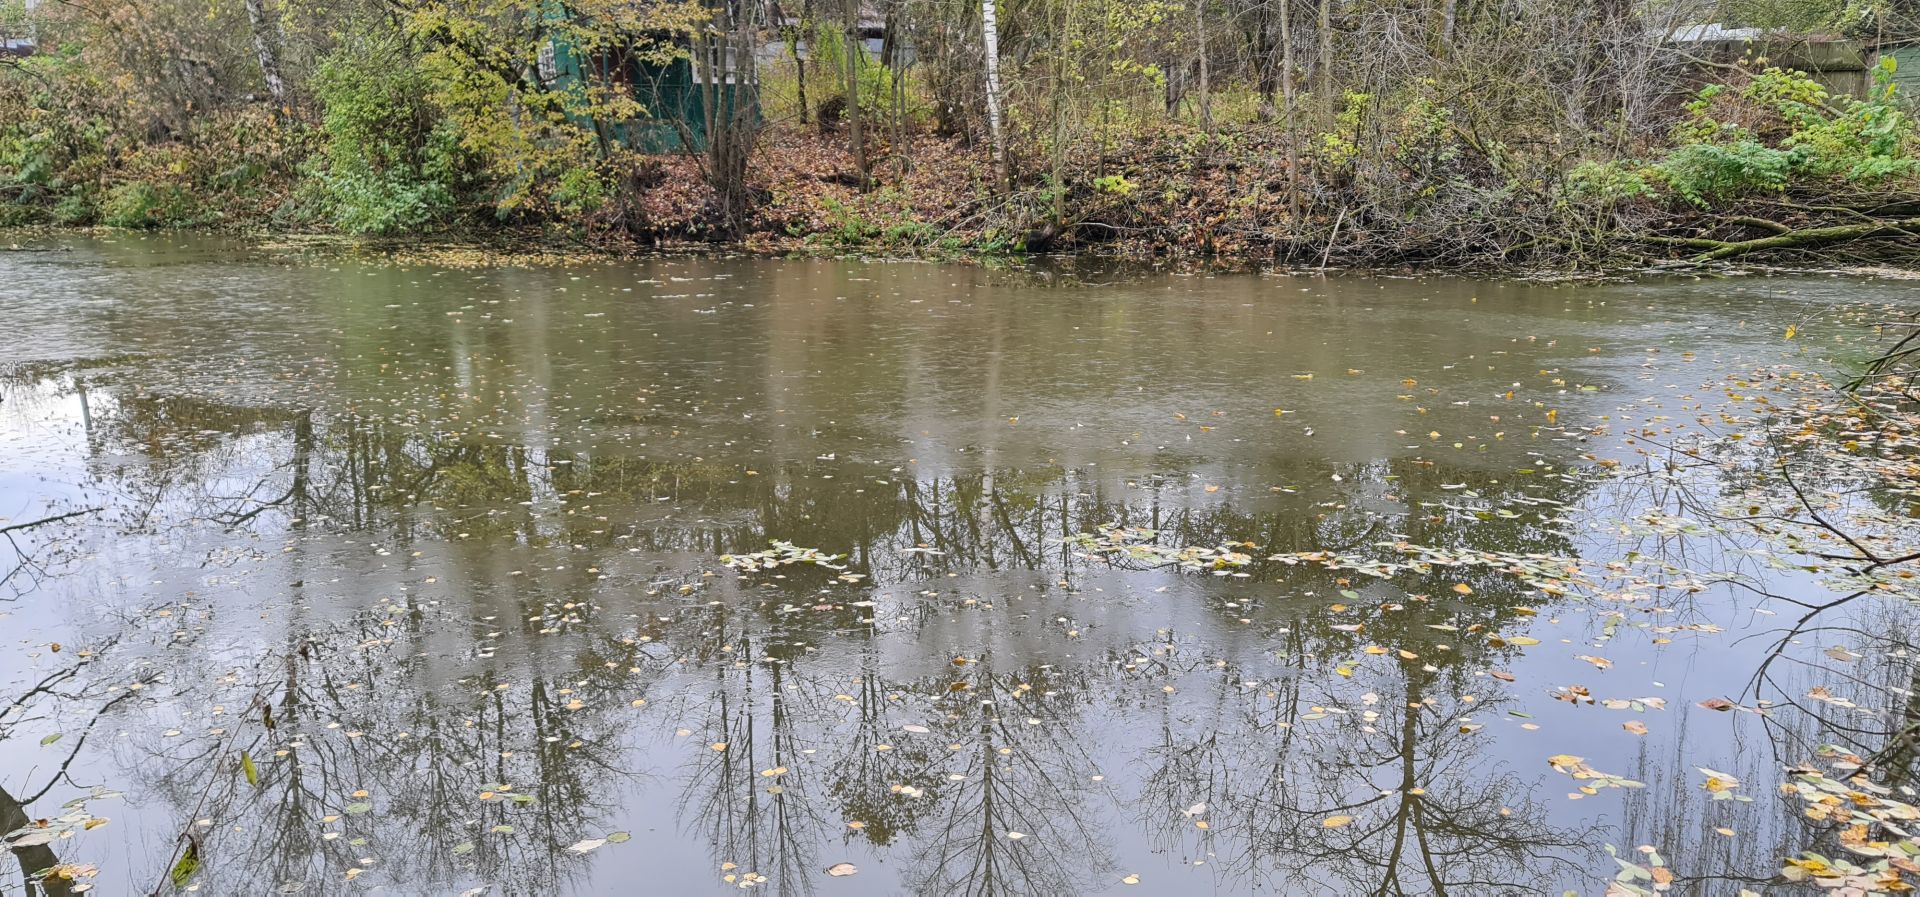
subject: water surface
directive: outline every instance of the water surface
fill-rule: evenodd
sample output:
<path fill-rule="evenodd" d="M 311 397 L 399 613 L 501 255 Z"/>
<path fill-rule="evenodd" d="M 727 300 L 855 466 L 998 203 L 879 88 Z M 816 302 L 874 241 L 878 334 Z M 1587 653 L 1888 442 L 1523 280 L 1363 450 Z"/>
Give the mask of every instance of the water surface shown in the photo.
<path fill-rule="evenodd" d="M 1787 632 L 1800 608 L 1729 586 L 1672 590 L 1623 618 L 1480 567 L 1382 579 L 1267 557 L 1391 544 L 1598 559 L 1665 553 L 1682 566 L 1751 567 L 1772 593 L 1814 602 L 1825 593 L 1811 575 L 1769 568 L 1732 536 L 1651 535 L 1621 523 L 1672 503 L 1668 482 L 1609 475 L 1739 409 L 1727 379 L 1768 364 L 1832 370 L 1873 344 L 1862 325 L 1912 303 L 1905 286 L 1837 277 L 1717 279 L 1578 286 L 1360 277 L 1107 275 L 883 262 L 674 259 L 533 269 L 458 269 L 292 258 L 209 241 L 159 237 L 66 243 L 64 252 L 0 253 L 0 526 L 78 512 L 0 545 L 0 654 L 0 744 L 0 829 L 59 815 L 71 798 L 104 822 L 15 858 L 91 865 L 97 893 L 778 894 L 1596 894 L 1642 844 L 1683 874 L 1768 876 L 1813 837 L 1773 787 L 1822 732 L 1815 720 L 1701 708 L 1716 695 L 1750 705 L 1832 683 L 1826 648 L 1862 651 L 1850 680 L 1910 685 L 1911 660 L 1866 647 L 1859 630 L 1894 639 L 1913 625 L 1902 604 L 1854 602 L 1813 631 Z M 1251 564 L 1199 571 L 1093 556 L 1071 537 L 1113 526 L 1150 529 L 1163 549 L 1240 543 Z M 744 574 L 722 561 L 778 542 L 845 558 Z M 1548 763 L 1563 753 L 1646 787 L 1588 787 Z M 1713 800 L 1699 767 L 1739 776 L 1752 800 Z M 1682 893 L 1736 893 L 1730 879 L 1692 881 Z M 1897 691 L 1858 696 L 1898 715 Z"/>

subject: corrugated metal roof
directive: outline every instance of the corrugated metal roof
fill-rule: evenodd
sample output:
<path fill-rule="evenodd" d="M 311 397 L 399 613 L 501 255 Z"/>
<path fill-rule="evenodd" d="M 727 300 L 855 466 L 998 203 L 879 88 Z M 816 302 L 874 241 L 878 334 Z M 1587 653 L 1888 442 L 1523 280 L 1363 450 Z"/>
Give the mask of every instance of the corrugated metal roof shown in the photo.
<path fill-rule="evenodd" d="M 1732 27 L 1719 23 L 1706 23 L 1680 27 L 1670 35 L 1670 39 L 1682 43 L 1696 43 L 1716 41 L 1748 41 L 1757 40 L 1765 34 L 1762 29 L 1747 27 Z"/>

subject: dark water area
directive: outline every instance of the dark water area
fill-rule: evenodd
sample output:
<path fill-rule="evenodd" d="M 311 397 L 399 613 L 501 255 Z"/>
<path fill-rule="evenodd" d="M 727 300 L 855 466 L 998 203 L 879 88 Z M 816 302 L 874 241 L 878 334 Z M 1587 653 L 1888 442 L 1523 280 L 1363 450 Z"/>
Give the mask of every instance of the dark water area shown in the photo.
<path fill-rule="evenodd" d="M 415 894 L 1598 894 L 1643 845 L 1688 878 L 1674 893 L 1755 891 L 1813 837 L 1777 786 L 1808 745 L 1833 739 L 1816 716 L 1711 710 L 1703 699 L 1760 707 L 1830 685 L 1871 716 L 1903 713 L 1914 674 L 1907 604 L 1874 598 L 1793 628 L 1827 585 L 1732 534 L 1647 523 L 1648 509 L 1672 509 L 1674 482 L 1618 475 L 1744 411 L 1743 372 L 1774 365 L 1838 371 L 1878 345 L 1869 323 L 1920 305 L 1906 283 L 1819 276 L 1561 285 L 1363 277 L 1118 275 L 1101 278 L 918 263 L 679 258 L 534 269 L 456 269 L 283 257 L 193 238 L 69 242 L 66 252 L 0 253 L 0 527 L 72 515 L 5 534 L 0 575 L 0 830 L 65 816 L 57 838 L 0 856 L 0 893 L 41 893 L 22 876 L 54 862 L 87 867 L 46 893 Z M 1764 589 L 1636 580 L 1615 608 L 1479 567 L 1377 578 L 1283 557 L 1394 544 L 1584 560 L 1670 557 L 1672 570 L 1743 569 Z M 1102 554 L 1114 526 L 1142 545 L 1241 551 L 1248 562 L 1182 566 L 1153 551 Z M 842 558 L 742 571 L 775 542 Z M 1702 495 L 1733 488 L 1711 465 L 1685 474 Z M 1710 771 L 1739 779 L 1736 800 L 1701 787 Z M 1563 754 L 1609 777 L 1569 777 Z"/>

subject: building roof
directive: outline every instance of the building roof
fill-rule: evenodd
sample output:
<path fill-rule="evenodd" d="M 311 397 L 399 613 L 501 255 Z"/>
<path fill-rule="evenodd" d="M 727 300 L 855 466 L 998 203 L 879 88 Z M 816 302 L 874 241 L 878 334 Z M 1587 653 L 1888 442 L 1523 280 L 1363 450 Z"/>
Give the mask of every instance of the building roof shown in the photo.
<path fill-rule="evenodd" d="M 1678 27 L 1671 32 L 1669 39 L 1677 43 L 1748 42 L 1785 42 L 1811 44 L 1824 44 L 1850 42 L 1850 38 L 1840 34 L 1823 32 L 1812 33 L 1765 29 L 1753 27 L 1736 27 L 1721 23 L 1702 23 Z"/>

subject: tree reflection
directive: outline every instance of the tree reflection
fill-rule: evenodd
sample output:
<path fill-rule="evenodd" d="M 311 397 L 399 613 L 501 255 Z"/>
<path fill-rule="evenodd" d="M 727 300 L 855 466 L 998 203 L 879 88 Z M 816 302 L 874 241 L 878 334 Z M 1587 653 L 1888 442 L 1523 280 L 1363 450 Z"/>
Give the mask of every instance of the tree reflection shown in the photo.
<path fill-rule="evenodd" d="M 1323 609 L 1270 622 L 1266 652 L 1234 652 L 1212 665 L 1164 648 L 1154 662 L 1161 673 L 1200 681 L 1203 695 L 1197 717 L 1177 723 L 1165 711 L 1147 782 L 1142 820 L 1165 850 L 1184 849 L 1235 882 L 1269 882 L 1291 891 L 1349 894 L 1547 893 L 1586 857 L 1593 833 L 1553 825 L 1535 794 L 1541 782 L 1519 777 L 1488 751 L 1485 724 L 1514 703 L 1497 681 L 1475 673 L 1497 658 L 1486 636 L 1532 612 L 1510 578 L 1489 571 L 1445 570 L 1350 587 L 1340 575 L 1302 568 L 1289 574 L 1292 592 L 1347 595 L 1331 615 Z M 1349 508 L 1366 523 L 1321 520 L 1322 530 L 1376 527 L 1415 544 L 1501 550 L 1555 550 L 1564 539 L 1540 521 L 1447 511 L 1448 494 L 1469 491 L 1498 504 L 1511 497 L 1497 482 L 1469 477 L 1442 490 L 1437 471 L 1411 466 L 1348 470 Z M 1457 583 L 1474 592 L 1471 602 L 1443 599 Z"/>
<path fill-rule="evenodd" d="M 1178 470 L 1132 480 L 1068 468 L 922 470 L 825 459 L 746 466 L 651 458 L 554 437 L 528 446 L 310 408 L 262 410 L 94 388 L 88 417 L 95 472 L 133 497 L 119 515 L 128 534 L 163 542 L 178 530 L 237 543 L 259 571 L 205 603 L 206 626 L 156 659 L 175 692 L 118 752 L 130 775 L 149 783 L 206 857 L 198 879 L 209 893 L 248 893 L 298 885 L 308 893 L 345 893 L 377 880 L 402 891 L 493 885 L 499 894 L 551 894 L 578 886 L 593 860 L 564 846 L 605 834 L 648 765 L 669 766 L 681 832 L 704 843 L 718 875 L 782 894 L 812 894 L 836 844 L 902 857 L 902 881 L 916 893 L 1070 896 L 1114 877 L 1117 819 L 1134 816 L 1160 850 L 1189 849 L 1235 880 L 1346 893 L 1509 893 L 1545 888 L 1585 846 L 1585 834 L 1548 825 L 1526 782 L 1486 754 L 1487 733 L 1461 721 L 1491 715 L 1512 699 L 1475 674 L 1500 659 L 1485 637 L 1524 618 L 1530 601 L 1501 573 L 1476 569 L 1357 585 L 1321 568 L 1262 561 L 1246 571 L 1258 594 L 1230 591 L 1234 583 L 1183 585 L 1198 611 L 1153 604 L 1063 538 L 1110 523 L 1153 528 L 1168 546 L 1254 541 L 1266 552 L 1367 549 L 1389 539 L 1484 550 L 1570 552 L 1551 510 L 1579 492 L 1571 479 L 1514 480 L 1416 461 L 1274 463 L 1300 489 L 1208 500 Z M 804 566 L 737 579 L 713 560 L 777 538 L 847 556 L 856 583 Z M 1140 803 L 1102 779 L 1132 721 L 1159 713 Z M 687 731 L 669 764 L 647 746 L 631 702 L 645 696 L 649 724 Z M 1105 628 L 1071 635 L 1039 617 L 1047 603 L 1084 604 Z M 1164 610 L 1213 653 L 1204 657 L 1147 640 Z M 1374 642 L 1414 656 L 1377 658 L 1343 674 L 1337 665 Z M 1453 583 L 1471 584 L 1472 601 L 1451 598 Z"/>

